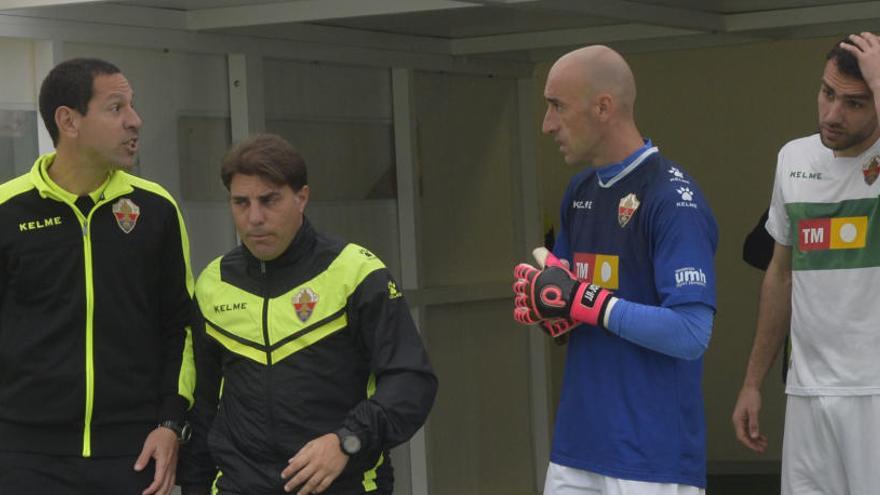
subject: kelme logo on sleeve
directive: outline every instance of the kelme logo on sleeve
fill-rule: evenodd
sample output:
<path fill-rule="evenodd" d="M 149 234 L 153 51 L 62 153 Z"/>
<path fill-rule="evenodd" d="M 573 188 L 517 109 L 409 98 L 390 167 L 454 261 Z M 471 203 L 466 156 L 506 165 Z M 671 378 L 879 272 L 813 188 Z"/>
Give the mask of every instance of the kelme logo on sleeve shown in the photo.
<path fill-rule="evenodd" d="M 389 299 L 395 299 L 401 297 L 402 293 L 398 290 L 396 285 L 394 281 L 389 281 L 387 285 Z"/>
<path fill-rule="evenodd" d="M 614 255 L 606 255 L 590 253 L 574 253 L 573 259 L 574 263 L 572 271 L 578 280 L 597 285 L 607 289 L 619 289 L 619 257 Z"/>
<path fill-rule="evenodd" d="M 855 249 L 864 248 L 866 244 L 868 221 L 868 216 L 859 216 L 857 217 L 819 218 L 800 220 L 798 224 L 798 246 L 801 251 L 810 251 L 836 249 Z"/>

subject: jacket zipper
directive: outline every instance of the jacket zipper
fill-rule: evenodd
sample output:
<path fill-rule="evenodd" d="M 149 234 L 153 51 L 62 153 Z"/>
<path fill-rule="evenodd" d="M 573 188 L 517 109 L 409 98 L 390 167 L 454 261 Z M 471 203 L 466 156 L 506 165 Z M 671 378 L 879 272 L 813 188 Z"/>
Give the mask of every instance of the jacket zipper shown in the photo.
<path fill-rule="evenodd" d="M 260 260 L 260 270 L 262 278 L 263 292 L 262 328 L 263 332 L 264 344 L 266 347 L 266 378 L 265 382 L 267 402 L 267 410 L 269 422 L 269 431 L 276 431 L 273 403 L 272 369 L 273 365 L 268 323 L 268 311 L 270 299 L 269 294 L 269 288 L 267 271 L 265 261 Z"/>
<path fill-rule="evenodd" d="M 63 198 L 49 190 L 47 196 L 59 201 L 64 202 L 74 211 L 74 215 L 80 223 L 83 240 L 84 277 L 85 293 L 85 353 L 85 391 L 83 427 L 82 457 L 87 458 L 92 456 L 91 441 L 91 425 L 94 409 L 94 394 L 95 390 L 94 381 L 95 376 L 94 365 L 94 297 L 93 269 L 92 264 L 92 246 L 90 236 L 90 221 L 96 209 L 111 199 L 107 197 L 102 193 L 87 215 L 83 214 L 75 204 L 67 203 Z"/>
<path fill-rule="evenodd" d="M 90 237 L 90 229 L 89 225 L 92 214 L 96 208 L 97 203 L 85 218 L 76 206 L 74 209 L 81 222 L 84 248 L 84 270 L 86 305 L 85 348 L 85 405 L 83 431 L 82 457 L 91 457 L 91 423 L 93 414 L 94 392 L 94 347 L 93 343 L 94 297 L 94 289 L 92 265 L 92 247 Z"/>
<path fill-rule="evenodd" d="M 266 347 L 266 357 L 268 366 L 272 366 L 272 361 L 269 337 L 268 328 L 268 312 L 269 296 L 267 276 L 265 261 L 260 260 L 260 270 L 262 279 L 263 297 L 262 325 L 264 344 Z"/>

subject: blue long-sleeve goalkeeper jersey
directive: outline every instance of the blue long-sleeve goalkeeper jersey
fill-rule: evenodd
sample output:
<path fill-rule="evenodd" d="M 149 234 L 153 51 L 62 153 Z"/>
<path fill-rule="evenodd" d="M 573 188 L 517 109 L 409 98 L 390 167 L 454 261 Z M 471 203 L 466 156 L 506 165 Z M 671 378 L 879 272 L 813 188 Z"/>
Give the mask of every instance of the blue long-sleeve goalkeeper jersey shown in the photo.
<path fill-rule="evenodd" d="M 636 303 L 665 307 L 698 303 L 715 309 L 715 273 L 713 260 L 718 238 L 717 225 L 706 200 L 693 179 L 678 165 L 662 156 L 649 142 L 621 163 L 582 171 L 570 181 L 561 206 L 561 229 L 554 251 L 558 257 L 568 259 L 577 278 L 612 289 L 617 297 Z M 705 423 L 701 390 L 702 358 L 687 361 L 645 348 L 599 328 L 583 325 L 571 332 L 561 398 L 556 420 L 551 460 L 555 463 L 618 478 L 651 482 L 676 483 L 705 487 Z"/>

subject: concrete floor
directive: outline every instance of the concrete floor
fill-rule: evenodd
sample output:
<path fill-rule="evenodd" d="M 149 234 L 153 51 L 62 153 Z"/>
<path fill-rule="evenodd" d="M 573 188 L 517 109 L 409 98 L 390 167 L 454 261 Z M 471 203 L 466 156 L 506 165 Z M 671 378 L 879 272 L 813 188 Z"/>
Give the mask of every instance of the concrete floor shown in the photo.
<path fill-rule="evenodd" d="M 707 495 L 779 495 L 780 491 L 780 479 L 779 474 L 756 474 L 752 475 L 709 475 L 707 481 Z"/>
<path fill-rule="evenodd" d="M 755 474 L 753 475 L 708 475 L 706 495 L 779 495 L 780 491 L 780 482 L 778 474 Z M 170 495 L 180 495 L 180 488 L 176 486 Z"/>

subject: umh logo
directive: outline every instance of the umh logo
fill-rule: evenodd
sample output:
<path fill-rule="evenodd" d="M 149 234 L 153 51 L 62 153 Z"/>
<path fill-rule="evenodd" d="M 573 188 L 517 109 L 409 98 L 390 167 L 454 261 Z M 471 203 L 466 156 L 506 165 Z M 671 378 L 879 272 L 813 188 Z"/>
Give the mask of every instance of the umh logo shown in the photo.
<path fill-rule="evenodd" d="M 676 287 L 680 287 L 694 285 L 706 287 L 707 281 L 707 277 L 703 271 L 694 267 L 686 267 L 675 270 L 675 275 Z"/>

